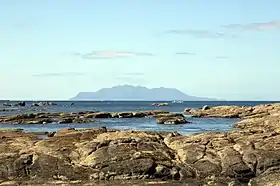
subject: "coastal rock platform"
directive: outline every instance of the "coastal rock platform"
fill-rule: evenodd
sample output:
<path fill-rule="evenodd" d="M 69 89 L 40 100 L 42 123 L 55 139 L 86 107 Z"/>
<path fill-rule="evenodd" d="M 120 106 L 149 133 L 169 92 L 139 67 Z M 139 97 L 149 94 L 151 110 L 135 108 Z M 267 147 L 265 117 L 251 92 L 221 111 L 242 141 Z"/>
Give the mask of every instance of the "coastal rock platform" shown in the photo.
<path fill-rule="evenodd" d="M 249 106 L 220 106 L 210 107 L 206 105 L 203 108 L 199 109 L 193 109 L 187 108 L 184 110 L 185 114 L 191 115 L 194 117 L 202 117 L 229 118 L 252 118 L 263 117 L 280 111 L 280 104 L 263 104 L 265 105 Z"/>
<path fill-rule="evenodd" d="M 42 138 L 40 134 L 21 131 L 6 130 L 0 131 L 0 185 L 11 183 L 25 185 L 61 184 L 92 185 L 101 185 L 106 183 L 110 185 L 147 185 L 146 183 L 153 185 L 196 185 L 237 186 L 241 185 L 256 186 L 280 185 L 280 113 L 277 104 L 266 107 L 258 106 L 253 110 L 260 108 L 269 114 L 258 115 L 265 112 L 256 112 L 255 116 L 241 121 L 234 125 L 240 128 L 229 132 L 208 132 L 195 134 L 181 135 L 175 132 L 171 133 L 165 132 L 150 132 L 108 129 L 104 127 L 93 129 L 78 129 L 69 128 L 50 133 L 43 133 L 48 137 Z"/>
<path fill-rule="evenodd" d="M 185 119 L 184 115 L 180 114 L 171 113 L 165 110 L 154 110 L 150 111 L 146 111 L 126 112 L 106 112 L 90 111 L 76 112 L 66 113 L 62 112 L 58 113 L 36 112 L 25 114 L 8 115 L 4 116 L 0 116 L 0 123 L 9 124 L 46 124 L 51 123 L 66 124 L 77 123 L 88 123 L 95 122 L 99 119 L 110 118 L 137 118 L 154 117 L 163 122 L 157 122 L 160 124 L 183 124 L 188 122 Z"/>

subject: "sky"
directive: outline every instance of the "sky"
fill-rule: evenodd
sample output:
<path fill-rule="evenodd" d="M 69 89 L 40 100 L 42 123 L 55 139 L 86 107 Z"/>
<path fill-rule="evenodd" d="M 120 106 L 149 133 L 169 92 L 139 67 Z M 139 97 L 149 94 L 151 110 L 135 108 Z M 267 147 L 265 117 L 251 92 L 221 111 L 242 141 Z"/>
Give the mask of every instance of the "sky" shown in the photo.
<path fill-rule="evenodd" d="M 43 1 L 33 0 L 10 0 L 1 2 L 0 11 L 0 78 L 1 84 L 0 99 L 26 99 L 30 100 L 47 99 L 57 99 L 64 100 L 74 96 L 79 92 L 89 92 L 122 84 L 139 85 L 151 88 L 161 87 L 176 88 L 189 95 L 208 97 L 230 100 L 280 100 L 280 86 L 277 82 L 280 78 L 280 10 L 280 1 L 272 0 L 261 1 L 251 0 L 237 0 L 233 1 L 217 0 L 85 0 L 47 0 Z"/>

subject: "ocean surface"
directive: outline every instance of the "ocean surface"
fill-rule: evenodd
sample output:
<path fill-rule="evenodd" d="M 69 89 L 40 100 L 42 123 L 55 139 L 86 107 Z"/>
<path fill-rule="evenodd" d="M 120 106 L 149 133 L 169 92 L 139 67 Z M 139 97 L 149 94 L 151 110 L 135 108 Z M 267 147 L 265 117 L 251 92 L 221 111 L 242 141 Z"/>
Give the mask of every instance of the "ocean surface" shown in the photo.
<path fill-rule="evenodd" d="M 90 110 L 95 111 L 115 112 L 130 111 L 153 110 L 167 110 L 171 112 L 182 113 L 185 108 L 200 108 L 206 105 L 210 106 L 227 105 L 252 106 L 261 104 L 276 103 L 276 101 L 211 101 L 207 102 L 203 101 L 186 101 L 182 103 L 173 103 L 170 101 L 166 101 L 170 106 L 156 107 L 152 106 L 152 103 L 161 103 L 163 102 L 141 101 L 54 101 L 57 105 L 52 106 L 36 107 L 30 105 L 35 102 L 27 101 L 26 103 L 26 107 L 0 107 L 0 116 L 6 115 L 37 112 L 74 112 Z M 75 128 L 86 128 L 103 127 L 118 129 L 128 129 L 148 131 L 176 131 L 182 134 L 195 133 L 209 131 L 227 131 L 232 129 L 232 124 L 238 121 L 238 119 L 212 118 L 194 118 L 187 116 L 187 120 L 191 122 L 190 124 L 174 125 L 164 125 L 156 124 L 155 118 L 119 118 L 99 119 L 98 122 L 82 124 L 24 124 L 26 125 L 18 124 L 0 124 L 0 128 L 20 128 L 26 131 L 55 131 L 62 128 L 66 128 L 70 127 Z M 9 104 L 18 103 L 15 101 L 10 101 Z M 5 101 L 0 101 L 1 106 Z"/>

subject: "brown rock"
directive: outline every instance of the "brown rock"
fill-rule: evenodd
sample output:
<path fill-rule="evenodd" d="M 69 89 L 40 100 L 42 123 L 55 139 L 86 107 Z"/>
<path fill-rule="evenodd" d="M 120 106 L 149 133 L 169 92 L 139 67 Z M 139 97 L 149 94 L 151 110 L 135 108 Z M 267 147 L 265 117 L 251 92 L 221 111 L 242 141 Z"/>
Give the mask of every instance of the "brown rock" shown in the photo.
<path fill-rule="evenodd" d="M 212 107 L 204 106 L 204 108 L 195 110 L 196 109 L 187 109 L 186 108 L 185 113 L 189 114 L 195 117 L 211 117 L 232 118 L 260 118 L 271 114 L 276 112 L 280 110 L 280 104 L 274 104 L 272 105 L 259 105 L 254 107 L 236 106 L 220 106 Z"/>
<path fill-rule="evenodd" d="M 156 122 L 159 124 L 180 124 L 191 123 L 187 121 L 186 121 L 184 116 L 181 114 L 177 114 L 170 113 L 166 114 L 160 114 L 156 115 Z"/>
<path fill-rule="evenodd" d="M 151 111 L 151 113 L 152 115 L 165 114 L 169 113 L 169 111 L 165 110 L 155 110 Z"/>
<path fill-rule="evenodd" d="M 96 113 L 91 113 L 93 114 L 93 118 L 111 118 L 111 113 L 105 112 L 98 112 Z"/>
<path fill-rule="evenodd" d="M 62 124 L 73 123 L 73 119 L 71 118 L 64 118 L 61 120 L 57 122 L 60 124 Z"/>
<path fill-rule="evenodd" d="M 58 183 L 83 182 L 92 183 L 96 180 L 105 180 L 112 184 L 114 180 L 123 180 L 122 185 L 130 183 L 124 180 L 144 180 L 150 182 L 157 179 L 168 180 L 166 184 L 172 185 L 171 179 L 180 180 L 180 184 L 207 185 L 279 185 L 280 141 L 280 114 L 278 105 L 269 105 L 267 106 L 257 106 L 252 109 L 248 109 L 244 112 L 250 112 L 254 115 L 264 113 L 270 113 L 266 115 L 258 116 L 238 122 L 236 126 L 242 129 L 225 132 L 210 132 L 186 135 L 183 136 L 175 133 L 169 133 L 111 130 L 106 128 L 81 130 L 69 129 L 60 130 L 45 139 L 38 139 L 38 133 L 27 133 L 20 131 L 0 131 L 0 180 L 6 183 L 10 182 L 33 186 L 32 182 L 53 184 Z M 25 121 L 35 119 L 29 116 L 25 115 L 18 117 Z M 157 119 L 164 117 L 170 118 L 173 114 L 157 115 Z M 235 113 L 236 107 L 231 110 L 227 108 L 225 114 Z M 46 114 L 45 117 L 61 117 L 57 114 Z M 177 114 L 172 117 L 183 117 Z M 210 113 L 211 108 L 205 111 Z"/>

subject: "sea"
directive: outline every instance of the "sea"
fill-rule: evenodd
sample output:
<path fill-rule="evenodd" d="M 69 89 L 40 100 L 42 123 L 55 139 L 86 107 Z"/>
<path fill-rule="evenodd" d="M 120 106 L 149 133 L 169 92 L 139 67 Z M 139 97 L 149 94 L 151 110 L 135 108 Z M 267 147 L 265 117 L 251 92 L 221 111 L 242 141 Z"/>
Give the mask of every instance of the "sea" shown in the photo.
<path fill-rule="evenodd" d="M 200 108 L 205 105 L 212 106 L 226 105 L 249 106 L 253 106 L 263 104 L 277 103 L 277 101 L 185 101 L 182 103 L 173 103 L 170 101 L 163 101 L 159 102 L 155 101 L 50 101 L 55 103 L 58 105 L 39 107 L 31 107 L 33 101 L 26 101 L 26 107 L 0 107 L 0 116 L 36 112 L 70 112 L 89 111 L 87 110 L 96 111 L 113 112 L 134 111 L 157 110 L 167 110 L 176 113 L 183 113 L 185 108 Z M 229 118 L 194 118 L 186 115 L 186 119 L 191 122 L 187 124 L 173 125 L 156 124 L 155 118 L 118 118 L 98 119 L 98 121 L 93 123 L 75 124 L 76 123 L 70 124 L 0 124 L 0 128 L 19 128 L 29 132 L 38 132 L 47 131 L 49 132 L 56 131 L 63 128 L 88 128 L 105 127 L 114 129 L 129 130 L 154 131 L 158 131 L 177 132 L 181 134 L 186 134 L 213 131 L 228 131 L 233 129 L 232 124 L 240 120 L 239 119 Z M 157 107 L 152 106 L 153 103 L 162 103 L 165 102 L 169 103 L 169 106 Z M 7 103 L 13 104 L 19 101 L 10 101 Z M 5 101 L 0 101 L 1 106 Z"/>

